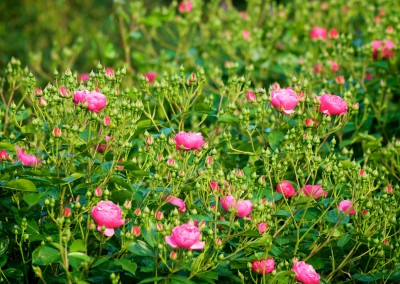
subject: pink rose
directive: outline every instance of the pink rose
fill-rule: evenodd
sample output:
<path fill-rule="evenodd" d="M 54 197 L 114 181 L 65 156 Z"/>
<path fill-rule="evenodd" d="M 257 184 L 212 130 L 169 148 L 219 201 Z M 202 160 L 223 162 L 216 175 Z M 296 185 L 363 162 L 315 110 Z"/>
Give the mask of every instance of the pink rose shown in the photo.
<path fill-rule="evenodd" d="M 336 80 L 337 84 L 344 84 L 345 82 L 345 80 L 343 76 L 337 76 L 335 80 Z"/>
<path fill-rule="evenodd" d="M 294 113 L 294 109 L 298 103 L 299 99 L 295 92 L 290 88 L 286 88 L 286 89 L 273 90 L 270 96 L 272 101 L 269 103 L 279 110 L 284 112 L 285 114 L 289 114 Z"/>
<path fill-rule="evenodd" d="M 229 208 L 233 208 L 237 210 L 237 214 L 236 216 L 240 218 L 247 217 L 251 214 L 253 208 L 253 204 L 248 200 L 240 200 L 236 202 L 235 198 L 231 195 L 227 195 L 225 198 L 221 198 L 221 204 L 224 210 L 228 212 Z"/>
<path fill-rule="evenodd" d="M 80 104 L 78 103 L 84 104 L 86 101 L 86 97 L 89 92 L 88 90 L 81 90 L 83 91 L 78 91 L 74 92 L 74 98 L 73 98 L 75 106 L 76 105 Z"/>
<path fill-rule="evenodd" d="M 312 266 L 302 261 L 299 262 L 294 264 L 292 268 L 292 269 L 296 274 L 296 280 L 300 281 L 303 284 L 319 284 L 320 282 L 320 277 L 316 272 Z"/>
<path fill-rule="evenodd" d="M 105 71 L 105 75 L 110 78 L 113 78 L 115 76 L 114 71 L 112 68 L 106 68 Z"/>
<path fill-rule="evenodd" d="M 212 191 L 219 190 L 219 186 L 218 181 L 211 181 L 209 185 Z"/>
<path fill-rule="evenodd" d="M 331 61 L 329 62 L 331 66 L 331 68 L 333 73 L 335 73 L 339 70 L 340 66 L 336 61 Z"/>
<path fill-rule="evenodd" d="M 329 32 L 329 37 L 333 39 L 337 39 L 339 36 L 339 34 L 337 30 L 335 29 L 331 29 Z"/>
<path fill-rule="evenodd" d="M 106 96 L 96 91 L 95 91 L 88 93 L 86 96 L 86 100 L 88 104 L 87 110 L 97 113 L 101 110 L 107 105 L 107 101 Z"/>
<path fill-rule="evenodd" d="M 89 73 L 85 73 L 78 76 L 78 82 L 86 82 L 90 79 L 90 75 Z"/>
<path fill-rule="evenodd" d="M 258 229 L 260 234 L 264 234 L 266 230 L 268 227 L 268 223 L 266 222 L 260 222 L 257 226 Z"/>
<path fill-rule="evenodd" d="M 23 165 L 28 166 L 36 166 L 40 164 L 40 159 L 37 158 L 33 155 L 29 155 L 21 148 L 17 146 L 16 148 L 17 156 L 19 160 Z"/>
<path fill-rule="evenodd" d="M 289 198 L 297 194 L 292 184 L 288 181 L 284 180 L 279 184 L 277 185 L 276 190 L 277 192 L 282 194 L 287 198 Z"/>
<path fill-rule="evenodd" d="M 256 102 L 256 97 L 254 93 L 255 92 L 248 91 L 246 95 L 247 102 L 252 103 Z"/>
<path fill-rule="evenodd" d="M 185 211 L 186 211 L 186 206 L 183 200 L 179 198 L 175 197 L 169 195 L 168 197 L 167 195 L 166 201 L 174 205 L 179 207 L 178 212 L 181 213 Z"/>
<path fill-rule="evenodd" d="M 175 137 L 176 145 L 176 149 L 179 150 L 198 150 L 203 146 L 205 142 L 204 141 L 201 133 L 193 133 L 191 132 L 187 133 L 183 131 L 180 131 Z"/>
<path fill-rule="evenodd" d="M 252 270 L 257 273 L 260 274 L 266 274 L 272 272 L 274 269 L 274 265 L 275 263 L 273 258 L 267 258 L 269 259 L 265 259 L 258 261 L 253 261 L 252 266 Z"/>
<path fill-rule="evenodd" d="M 327 30 L 325 28 L 319 27 L 315 27 L 311 30 L 310 35 L 311 39 L 315 40 L 318 39 L 325 40 L 327 36 Z"/>
<path fill-rule="evenodd" d="M 334 95 L 328 94 L 324 94 L 320 97 L 318 97 L 321 103 L 319 108 L 320 112 L 321 112 L 327 115 L 338 115 L 345 114 L 347 111 L 347 104 L 341 97 Z"/>
<path fill-rule="evenodd" d="M 180 2 L 178 8 L 179 12 L 182 13 L 188 13 L 192 11 L 193 7 L 193 6 L 190 0 L 187 0 Z"/>
<path fill-rule="evenodd" d="M 65 97 L 69 97 L 70 96 L 70 92 L 67 90 L 65 86 L 61 86 L 59 90 L 61 94 L 61 96 Z"/>
<path fill-rule="evenodd" d="M 205 242 L 199 241 L 200 237 L 200 229 L 195 226 L 188 224 L 182 224 L 184 225 L 173 227 L 171 236 L 165 236 L 165 240 L 167 244 L 174 248 L 178 247 L 193 250 L 200 250 L 204 248 Z"/>
<path fill-rule="evenodd" d="M 147 79 L 151 85 L 154 82 L 157 75 L 156 72 L 148 72 L 144 74 L 144 77 L 147 78 Z"/>
<path fill-rule="evenodd" d="M 347 213 L 347 211 L 349 215 L 353 215 L 357 212 L 352 208 L 352 202 L 348 200 L 344 200 L 340 202 L 338 206 L 338 210 L 342 212 Z"/>
<path fill-rule="evenodd" d="M 325 191 L 323 189 L 320 185 L 305 185 L 304 187 L 300 189 L 306 196 L 312 196 L 314 200 L 322 196 L 327 197 L 328 193 Z"/>
<path fill-rule="evenodd" d="M 390 40 L 385 40 L 385 41 L 384 45 L 383 42 L 380 40 L 376 40 L 372 42 L 372 47 L 373 53 L 372 55 L 374 59 L 376 59 L 380 57 L 386 58 L 388 59 L 394 56 L 394 50 L 393 50 L 395 46 L 393 42 Z"/>
<path fill-rule="evenodd" d="M 92 216 L 97 225 L 97 230 L 105 235 L 109 237 L 114 235 L 114 228 L 120 227 L 125 223 L 125 219 L 122 219 L 122 211 L 119 206 L 118 206 L 111 201 L 100 201 L 97 205 L 92 208 L 91 213 Z M 103 225 L 106 229 L 103 231 Z"/>
<path fill-rule="evenodd" d="M 3 150 L 0 151 L 0 161 L 5 160 L 7 160 L 9 156 L 7 152 L 3 149 Z"/>

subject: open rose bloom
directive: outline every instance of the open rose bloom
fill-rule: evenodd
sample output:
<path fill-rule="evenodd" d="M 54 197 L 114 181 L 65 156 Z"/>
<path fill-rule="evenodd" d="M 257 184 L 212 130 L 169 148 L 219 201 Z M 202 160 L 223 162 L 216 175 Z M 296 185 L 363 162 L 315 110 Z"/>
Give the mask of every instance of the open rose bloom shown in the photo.
<path fill-rule="evenodd" d="M 287 198 L 289 198 L 297 194 L 292 184 L 288 181 L 284 180 L 279 184 L 277 185 L 276 190 L 278 192 L 285 196 Z"/>
<path fill-rule="evenodd" d="M 33 155 L 28 155 L 22 148 L 18 147 L 16 147 L 17 156 L 20 162 L 25 166 L 36 166 L 40 164 L 40 159 Z"/>
<path fill-rule="evenodd" d="M 314 200 L 322 196 L 327 197 L 328 193 L 325 191 L 323 189 L 320 185 L 307 185 L 300 189 L 306 196 L 312 196 Z"/>
<path fill-rule="evenodd" d="M 326 29 L 322 27 L 314 27 L 310 32 L 310 38 L 314 40 L 321 39 L 321 40 L 325 40 L 327 36 L 328 33 Z"/>
<path fill-rule="evenodd" d="M 299 99 L 295 92 L 290 88 L 285 88 L 287 89 L 283 89 L 273 90 L 270 95 L 271 100 L 270 103 L 272 105 L 277 109 L 282 112 L 286 114 L 290 114 L 294 113 L 294 109 L 297 105 L 299 101 Z"/>
<path fill-rule="evenodd" d="M 179 198 L 171 196 L 167 196 L 166 201 L 174 205 L 179 207 L 178 212 L 181 213 L 186 211 L 186 206 L 183 200 Z"/>
<path fill-rule="evenodd" d="M 73 97 L 74 103 L 75 105 L 82 104 L 86 105 L 87 109 L 90 111 L 97 113 L 101 110 L 107 105 L 107 101 L 106 96 L 96 91 L 91 92 L 87 90 L 83 90 L 81 91 L 76 91 L 74 94 L 74 99 Z"/>
<path fill-rule="evenodd" d="M 183 131 L 181 131 L 176 135 L 174 139 L 176 143 L 176 149 L 179 150 L 199 150 L 204 144 L 205 143 L 201 133 L 193 133 L 191 132 L 187 133 Z"/>
<path fill-rule="evenodd" d="M 237 211 L 237 217 L 241 218 L 245 217 L 249 218 L 251 213 L 253 209 L 253 204 L 248 200 L 240 200 L 236 201 L 234 197 L 231 195 L 229 195 L 224 198 L 221 198 L 221 204 L 224 210 L 227 211 L 231 208 L 235 208 Z"/>
<path fill-rule="evenodd" d="M 352 204 L 353 203 L 349 200 L 344 200 L 340 202 L 338 206 L 338 210 L 342 212 L 347 213 L 350 215 L 353 215 L 357 212 L 353 209 Z"/>
<path fill-rule="evenodd" d="M 327 115 L 341 115 L 347 113 L 347 104 L 341 97 L 334 95 L 328 94 L 324 94 L 320 97 L 318 97 L 321 103 L 319 108 L 320 112 L 321 112 Z"/>
<path fill-rule="evenodd" d="M 174 248 L 178 247 L 193 250 L 200 250 L 204 248 L 205 242 L 201 242 L 199 239 L 201 234 L 200 229 L 193 225 L 189 224 L 182 224 L 184 225 L 173 227 L 171 236 L 165 236 L 165 240 L 167 244 Z"/>
<path fill-rule="evenodd" d="M 292 269 L 296 274 L 296 280 L 297 280 L 303 284 L 319 284 L 320 282 L 320 277 L 316 272 L 312 266 L 302 261 L 295 263 L 292 268 Z"/>
<path fill-rule="evenodd" d="M 111 201 L 100 201 L 97 205 L 92 208 L 91 214 L 93 218 L 97 225 L 97 229 L 99 232 L 103 232 L 103 234 L 108 237 L 113 236 L 115 232 L 114 229 L 121 226 L 125 223 L 125 219 L 122 219 L 122 211 L 119 206 L 118 206 Z M 103 231 L 103 227 L 106 229 Z"/>
<path fill-rule="evenodd" d="M 272 272 L 274 269 L 275 262 L 273 258 L 269 258 L 267 259 L 260 260 L 258 261 L 253 261 L 252 266 L 252 270 L 257 273 L 260 274 L 266 274 Z"/>

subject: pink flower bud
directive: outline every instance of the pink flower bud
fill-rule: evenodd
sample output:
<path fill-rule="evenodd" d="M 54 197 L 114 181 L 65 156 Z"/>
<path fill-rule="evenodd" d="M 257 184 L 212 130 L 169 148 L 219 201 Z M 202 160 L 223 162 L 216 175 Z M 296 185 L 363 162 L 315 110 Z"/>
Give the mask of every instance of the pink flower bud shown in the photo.
<path fill-rule="evenodd" d="M 43 93 L 41 89 L 40 88 L 36 88 L 35 91 L 35 95 L 38 97 L 42 96 Z"/>
<path fill-rule="evenodd" d="M 393 27 L 392 26 L 388 26 L 386 30 L 386 31 L 388 34 L 392 34 L 393 32 Z"/>
<path fill-rule="evenodd" d="M 101 188 L 97 187 L 94 191 L 94 195 L 98 197 L 101 197 L 102 196 L 102 192 Z"/>
<path fill-rule="evenodd" d="M 318 39 L 325 40 L 327 36 L 327 30 L 325 28 L 319 27 L 315 27 L 310 31 L 310 35 L 311 39 L 316 40 Z"/>
<path fill-rule="evenodd" d="M 366 76 L 366 78 L 365 78 L 367 81 L 372 80 L 372 74 L 371 73 L 367 73 Z"/>
<path fill-rule="evenodd" d="M 103 120 L 103 125 L 107 127 L 108 126 L 111 124 L 111 118 L 109 116 L 105 116 Z"/>
<path fill-rule="evenodd" d="M 136 225 L 136 226 L 133 227 L 131 231 L 131 234 L 136 237 L 139 237 L 141 233 L 141 231 L 140 227 Z"/>
<path fill-rule="evenodd" d="M 275 82 L 274 82 L 272 86 L 272 90 L 279 90 L 280 88 L 280 87 L 279 83 Z"/>
<path fill-rule="evenodd" d="M 57 127 L 55 127 L 52 132 L 53 136 L 56 137 L 61 137 L 62 134 L 60 129 Z"/>
<path fill-rule="evenodd" d="M 333 73 L 335 73 L 340 69 L 340 65 L 335 61 L 331 61 L 329 62 L 331 66 L 331 68 Z"/>
<path fill-rule="evenodd" d="M 61 96 L 65 97 L 69 97 L 70 96 L 70 92 L 67 90 L 65 86 L 63 86 L 59 89 Z"/>
<path fill-rule="evenodd" d="M 339 36 L 339 34 L 337 30 L 335 29 L 331 29 L 329 32 L 329 37 L 332 39 L 337 39 Z"/>
<path fill-rule="evenodd" d="M 344 200 L 340 202 L 338 206 L 338 210 L 342 212 L 347 213 L 350 215 L 354 215 L 356 212 L 353 208 L 352 206 L 352 202 L 348 200 Z"/>
<path fill-rule="evenodd" d="M 362 214 L 364 216 L 369 212 L 365 209 L 363 209 Z"/>
<path fill-rule="evenodd" d="M 164 219 L 164 215 L 163 212 L 159 211 L 156 211 L 155 216 L 155 218 L 159 221 L 163 220 Z"/>
<path fill-rule="evenodd" d="M 254 93 L 255 92 L 248 91 L 246 96 L 247 102 L 252 103 L 256 102 L 256 97 Z"/>
<path fill-rule="evenodd" d="M 151 85 L 155 80 L 157 75 L 156 72 L 147 72 L 149 73 L 145 73 L 144 76 L 149 82 Z"/>
<path fill-rule="evenodd" d="M 268 223 L 266 222 L 262 222 L 258 224 L 257 227 L 259 231 L 260 234 L 264 234 L 265 233 L 267 228 L 268 228 Z"/>
<path fill-rule="evenodd" d="M 157 223 L 156 226 L 157 231 L 162 231 L 163 229 L 163 225 L 161 223 Z"/>
<path fill-rule="evenodd" d="M 3 149 L 3 150 L 0 151 L 0 161 L 5 160 L 7 160 L 9 156 L 7 152 Z"/>
<path fill-rule="evenodd" d="M 318 126 L 318 124 L 316 120 L 312 118 L 307 118 L 306 117 L 305 122 L 306 127 L 314 127 Z"/>
<path fill-rule="evenodd" d="M 154 144 L 154 140 L 152 136 L 148 136 L 147 138 L 146 136 L 145 144 L 149 146 Z"/>
<path fill-rule="evenodd" d="M 316 64 L 314 67 L 314 72 L 315 74 L 319 74 L 321 73 L 323 69 L 323 65 L 321 64 Z"/>
<path fill-rule="evenodd" d="M 207 164 L 205 165 L 212 165 L 213 163 L 213 157 L 212 156 L 208 156 L 206 159 L 205 163 Z"/>
<path fill-rule="evenodd" d="M 176 260 L 177 259 L 177 255 L 176 251 L 171 251 L 170 255 L 170 259 L 172 260 Z"/>
<path fill-rule="evenodd" d="M 249 41 L 251 36 L 250 31 L 246 30 L 243 30 L 242 33 L 243 38 L 248 41 Z"/>
<path fill-rule="evenodd" d="M 343 85 L 345 82 L 345 80 L 343 76 L 337 76 L 336 79 L 337 84 Z"/>
<path fill-rule="evenodd" d="M 132 207 L 132 202 L 130 200 L 126 200 L 124 203 L 124 205 L 123 205 L 126 210 L 130 210 Z"/>
<path fill-rule="evenodd" d="M 167 161 L 167 165 L 171 167 L 175 166 L 175 160 L 173 158 L 169 158 Z"/>
<path fill-rule="evenodd" d="M 365 171 L 366 170 L 362 169 L 359 171 L 359 175 L 362 176 L 364 175 Z"/>
<path fill-rule="evenodd" d="M 141 210 L 142 209 L 139 208 L 135 209 L 134 213 L 136 216 L 140 216 L 141 214 Z"/>
<path fill-rule="evenodd" d="M 387 185 L 386 189 L 387 193 L 394 193 L 394 191 L 393 187 L 389 184 L 390 185 Z"/>
<path fill-rule="evenodd" d="M 89 73 L 85 73 L 78 76 L 78 82 L 86 82 L 90 79 L 90 75 Z"/>
<path fill-rule="evenodd" d="M 185 0 L 179 3 L 178 8 L 179 12 L 183 14 L 184 13 L 188 13 L 192 11 L 193 7 L 192 2 L 189 0 Z"/>
<path fill-rule="evenodd" d="M 44 98 L 40 97 L 38 103 L 39 106 L 41 107 L 45 107 L 49 104 L 48 103 Z"/>
<path fill-rule="evenodd" d="M 63 214 L 66 218 L 69 218 L 71 216 L 71 212 L 70 208 L 66 207 L 65 209 L 64 207 Z"/>
<path fill-rule="evenodd" d="M 187 82 L 188 85 L 196 85 L 197 81 L 197 77 L 195 73 L 193 72 L 194 73 L 190 73 L 192 74 L 188 77 Z"/>
<path fill-rule="evenodd" d="M 105 75 L 110 78 L 112 78 L 116 75 L 114 75 L 114 70 L 111 68 L 106 68 L 105 71 Z"/>
<path fill-rule="evenodd" d="M 211 181 L 209 185 L 212 191 L 213 191 L 217 190 L 218 192 L 219 188 L 218 181 Z"/>

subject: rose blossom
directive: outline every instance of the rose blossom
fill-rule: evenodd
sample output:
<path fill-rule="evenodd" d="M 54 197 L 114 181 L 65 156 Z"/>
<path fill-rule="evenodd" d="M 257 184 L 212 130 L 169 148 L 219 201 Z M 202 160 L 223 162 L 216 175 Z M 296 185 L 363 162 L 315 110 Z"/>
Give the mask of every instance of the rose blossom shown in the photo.
<path fill-rule="evenodd" d="M 144 74 L 144 77 L 148 79 L 146 80 L 148 80 L 150 84 L 154 82 L 157 75 L 156 72 L 148 72 Z"/>
<path fill-rule="evenodd" d="M 96 113 L 97 113 L 101 110 L 107 105 L 107 101 L 106 96 L 96 91 L 94 91 L 87 94 L 86 99 L 88 105 L 87 109 Z"/>
<path fill-rule="evenodd" d="M 348 200 L 344 200 L 340 202 L 338 206 L 338 210 L 345 213 L 347 212 L 350 214 L 348 215 L 353 215 L 357 212 L 352 208 L 352 202 Z"/>
<path fill-rule="evenodd" d="M 297 280 L 304 284 L 319 284 L 320 282 L 320 277 L 316 272 L 312 266 L 302 261 L 295 263 L 292 268 L 292 269 L 296 274 L 296 280 Z"/>
<path fill-rule="evenodd" d="M 205 142 L 204 141 L 201 133 L 195 133 L 189 132 L 187 133 L 183 131 L 180 131 L 175 137 L 176 145 L 176 149 L 179 150 L 183 149 L 186 150 L 198 150 L 203 146 Z"/>
<path fill-rule="evenodd" d="M 277 185 L 276 190 L 279 193 L 283 194 L 285 197 L 289 198 L 297 194 L 292 184 L 288 181 L 284 180 L 279 184 Z"/>
<path fill-rule="evenodd" d="M 286 88 L 286 89 L 273 90 L 270 95 L 271 99 L 270 104 L 272 105 L 279 110 L 284 112 L 285 114 L 289 114 L 294 113 L 294 109 L 298 103 L 299 99 L 295 92 L 290 88 Z"/>
<path fill-rule="evenodd" d="M 83 104 L 86 102 L 86 97 L 89 92 L 88 90 L 81 90 L 83 91 L 78 91 L 74 92 L 74 98 L 73 96 L 74 104 L 77 105 L 80 103 Z"/>
<path fill-rule="evenodd" d="M 166 201 L 174 205 L 179 207 L 178 212 L 181 213 L 185 211 L 186 211 L 186 206 L 183 200 L 179 198 L 175 197 L 169 195 L 168 197 L 167 195 Z"/>
<path fill-rule="evenodd" d="M 319 108 L 320 112 L 321 112 L 327 115 L 338 115 L 345 114 L 347 111 L 347 103 L 340 97 L 335 95 L 327 94 L 323 94 L 322 96 L 318 97 L 321 103 Z"/>
<path fill-rule="evenodd" d="M 258 273 L 259 274 L 267 274 L 273 271 L 274 269 L 275 262 L 273 258 L 270 258 L 261 260 L 257 261 L 253 261 L 252 265 L 252 269 L 253 271 Z"/>
<path fill-rule="evenodd" d="M 119 206 L 118 206 L 111 201 L 100 201 L 97 205 L 92 208 L 91 213 L 92 216 L 97 225 L 97 230 L 105 235 L 109 237 L 114 235 L 114 228 L 120 227 L 125 223 L 125 219 L 122 219 L 122 211 Z M 103 231 L 103 225 L 106 229 Z"/>
<path fill-rule="evenodd" d="M 236 202 L 235 198 L 231 195 L 227 195 L 225 198 L 221 198 L 221 204 L 224 210 L 227 211 L 231 208 L 235 208 L 237 211 L 237 217 L 241 218 L 245 217 L 249 217 L 250 213 L 251 213 L 253 208 L 253 204 L 248 200 L 240 200 Z"/>
<path fill-rule="evenodd" d="M 18 147 L 16 147 L 17 156 L 21 163 L 26 166 L 35 166 L 40 164 L 40 159 L 37 158 L 33 155 L 28 155 L 22 148 Z"/>
<path fill-rule="evenodd" d="M 172 236 L 165 236 L 165 240 L 167 244 L 174 248 L 178 247 L 193 250 L 200 250 L 204 248 L 205 242 L 199 241 L 200 237 L 200 229 L 195 226 L 188 224 L 182 224 L 184 225 L 177 226 L 172 229 Z"/>
<path fill-rule="evenodd" d="M 266 222 L 260 222 L 257 226 L 258 229 L 260 234 L 264 234 L 266 230 L 268 227 L 268 223 Z"/>
<path fill-rule="evenodd" d="M 178 8 L 179 12 L 182 13 L 188 13 L 192 11 L 193 7 L 193 6 L 190 0 L 187 0 L 180 2 Z"/>
<path fill-rule="evenodd" d="M 300 189 L 306 196 L 312 196 L 314 200 L 322 196 L 327 197 L 328 193 L 325 191 L 323 189 L 320 185 L 305 185 L 304 187 Z"/>
<path fill-rule="evenodd" d="M 315 40 L 318 39 L 325 40 L 327 36 L 327 30 L 325 28 L 319 27 L 315 27 L 310 31 L 310 35 L 311 39 Z"/>
<path fill-rule="evenodd" d="M 6 149 L 5 151 L 4 149 L 0 151 L 0 161 L 5 160 L 7 160 L 9 156 L 7 152 L 6 153 Z"/>
<path fill-rule="evenodd" d="M 90 79 L 90 75 L 89 73 L 85 73 L 78 76 L 78 82 L 86 82 Z"/>
<path fill-rule="evenodd" d="M 337 30 L 335 29 L 331 29 L 329 32 L 329 37 L 333 39 L 337 39 L 339 36 L 339 34 Z"/>
<path fill-rule="evenodd" d="M 336 61 L 329 61 L 329 62 L 331 66 L 332 72 L 335 73 L 339 70 L 340 66 Z"/>
<path fill-rule="evenodd" d="M 376 40 L 372 42 L 372 47 L 373 53 L 372 55 L 374 59 L 376 59 L 381 56 L 382 57 L 388 59 L 394 56 L 394 50 L 393 50 L 395 46 L 393 42 L 390 40 L 385 40 L 384 45 L 383 42 L 380 40 Z"/>
<path fill-rule="evenodd" d="M 256 97 L 254 93 L 255 92 L 249 91 L 248 91 L 246 95 L 247 102 L 252 103 L 256 102 Z"/>

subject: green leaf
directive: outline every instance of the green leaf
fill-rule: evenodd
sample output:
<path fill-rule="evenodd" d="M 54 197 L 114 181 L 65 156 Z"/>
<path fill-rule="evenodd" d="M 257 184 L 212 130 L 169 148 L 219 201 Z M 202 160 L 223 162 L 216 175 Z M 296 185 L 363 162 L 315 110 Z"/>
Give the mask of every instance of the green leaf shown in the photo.
<path fill-rule="evenodd" d="M 80 173 L 75 173 L 71 175 L 63 179 L 62 179 L 65 183 L 63 184 L 67 184 L 72 182 L 84 176 L 84 174 Z"/>
<path fill-rule="evenodd" d="M 114 183 L 124 188 L 125 189 L 129 189 L 127 190 L 133 191 L 133 190 L 132 186 L 121 177 L 116 175 L 112 177 L 109 182 L 112 183 Z"/>
<path fill-rule="evenodd" d="M 238 117 L 230 116 L 222 116 L 218 117 L 218 122 L 221 123 L 230 123 L 228 124 L 235 123 L 239 123 L 239 121 L 240 121 Z"/>
<path fill-rule="evenodd" d="M 8 236 L 3 233 L 1 234 L 0 235 L 0 256 L 1 256 L 7 251 L 9 244 L 9 240 Z"/>
<path fill-rule="evenodd" d="M 152 278 L 147 278 L 138 283 L 138 284 L 149 283 L 150 283 L 162 280 L 165 278 L 161 277 L 150 277 Z"/>
<path fill-rule="evenodd" d="M 130 260 L 126 259 L 116 259 L 114 262 L 115 265 L 118 265 L 122 267 L 122 269 L 132 274 L 132 275 L 136 275 L 135 274 L 137 268 L 137 264 L 134 262 Z"/>
<path fill-rule="evenodd" d="M 122 204 L 127 200 L 131 200 L 132 198 L 132 193 L 126 190 L 115 190 L 117 191 L 113 191 L 112 194 L 111 199 L 116 203 Z"/>
<path fill-rule="evenodd" d="M 31 207 L 35 205 L 40 202 L 43 195 L 42 193 L 27 193 L 23 195 L 23 200 Z"/>
<path fill-rule="evenodd" d="M 77 240 L 74 240 L 70 247 L 70 252 L 86 252 L 86 247 L 83 240 L 79 239 L 75 239 Z"/>
<path fill-rule="evenodd" d="M 270 146 L 272 150 L 274 150 L 279 147 L 279 145 L 283 139 L 285 135 L 284 133 L 278 130 L 275 129 L 271 131 L 268 136 L 269 146 Z"/>
<path fill-rule="evenodd" d="M 0 149 L 3 149 L 10 152 L 15 152 L 15 146 L 13 144 L 7 143 L 0 143 Z"/>
<path fill-rule="evenodd" d="M 6 183 L 5 188 L 9 188 L 13 190 L 18 190 L 26 192 L 38 192 L 38 191 L 35 185 L 32 181 L 24 179 L 14 179 L 16 180 L 12 180 Z"/>
<path fill-rule="evenodd" d="M 279 209 L 281 210 L 277 210 L 274 215 L 276 216 L 283 217 L 288 217 L 292 216 L 289 214 L 291 213 L 285 210 Z"/>
<path fill-rule="evenodd" d="M 339 247 L 343 248 L 351 238 L 353 236 L 350 234 L 346 234 L 344 235 L 338 240 L 337 245 Z"/>
<path fill-rule="evenodd" d="M 311 265 L 312 265 L 315 270 L 321 269 L 325 267 L 326 267 L 326 262 L 322 259 L 324 258 L 318 257 L 313 257 L 306 262 Z"/>
<path fill-rule="evenodd" d="M 149 248 L 145 242 L 139 240 L 136 242 L 132 242 L 132 243 L 128 245 L 128 250 L 134 254 L 137 255 L 142 256 L 146 256 L 155 257 L 155 253 L 151 250 Z"/>
<path fill-rule="evenodd" d="M 80 266 L 82 262 L 86 261 L 89 262 L 91 258 L 87 255 L 85 253 L 79 252 L 72 252 L 68 254 L 68 260 L 70 265 L 75 269 L 79 269 Z"/>
<path fill-rule="evenodd" d="M 217 280 L 218 280 L 218 273 L 217 273 L 213 271 L 204 271 L 206 272 L 201 272 L 196 275 L 196 278 L 204 279 Z"/>
<path fill-rule="evenodd" d="M 23 272 L 19 269 L 13 268 L 9 268 L 7 269 L 2 271 L 7 278 L 20 279 L 24 278 L 23 277 Z"/>
<path fill-rule="evenodd" d="M 0 268 L 1 268 L 6 264 L 8 259 L 7 254 L 3 254 L 5 255 L 0 255 Z"/>
<path fill-rule="evenodd" d="M 57 249 L 47 246 L 39 246 L 39 247 L 35 249 L 32 255 L 32 264 L 39 265 L 48 265 L 52 263 L 55 263 L 61 260 L 60 253 Z"/>
<path fill-rule="evenodd" d="M 187 277 L 179 275 L 173 275 L 170 279 L 170 283 L 173 284 L 177 283 L 188 284 L 194 284 L 196 283 L 192 281 L 187 278 Z"/>

